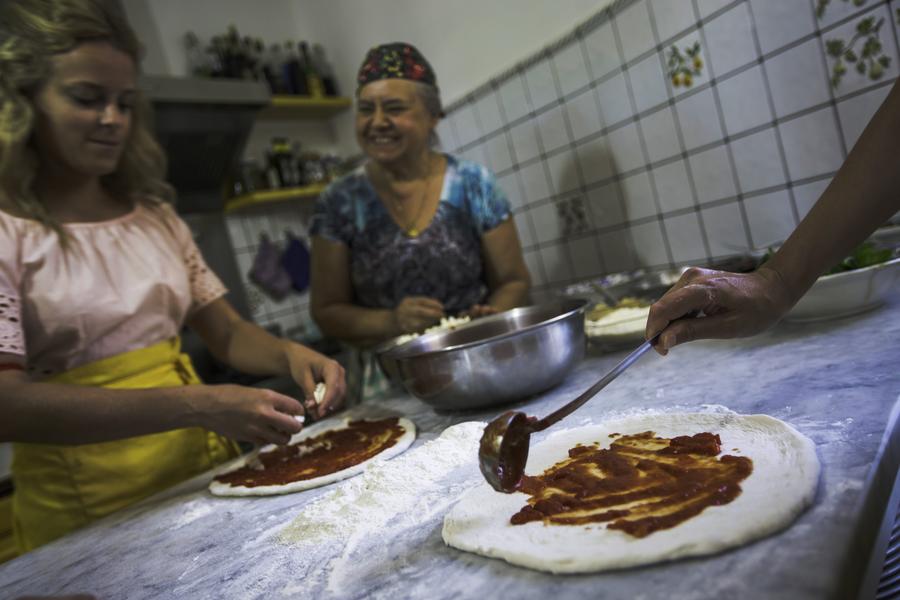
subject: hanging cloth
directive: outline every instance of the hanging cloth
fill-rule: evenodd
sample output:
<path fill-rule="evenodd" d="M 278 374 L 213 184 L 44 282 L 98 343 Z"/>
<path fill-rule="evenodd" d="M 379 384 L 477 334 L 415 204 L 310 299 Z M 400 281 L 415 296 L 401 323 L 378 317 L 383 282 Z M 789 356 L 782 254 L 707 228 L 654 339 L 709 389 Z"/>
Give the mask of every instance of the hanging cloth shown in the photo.
<path fill-rule="evenodd" d="M 269 238 L 267 234 L 263 233 L 260 236 L 260 242 L 251 269 L 248 274 L 248 278 L 258 286 L 268 295 L 276 301 L 282 300 L 290 291 L 292 284 L 290 276 L 283 266 L 279 249 Z"/>
<path fill-rule="evenodd" d="M 290 277 L 292 287 L 296 292 L 301 293 L 305 291 L 309 286 L 310 278 L 310 253 L 304 241 L 289 231 L 286 233 L 287 241 L 286 248 L 281 259 L 281 265 Z"/>

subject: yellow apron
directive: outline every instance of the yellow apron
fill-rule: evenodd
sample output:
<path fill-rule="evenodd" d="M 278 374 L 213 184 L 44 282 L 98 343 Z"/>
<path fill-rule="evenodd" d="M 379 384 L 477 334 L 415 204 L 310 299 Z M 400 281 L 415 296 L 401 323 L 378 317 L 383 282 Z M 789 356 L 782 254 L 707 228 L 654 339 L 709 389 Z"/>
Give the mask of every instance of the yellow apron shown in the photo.
<path fill-rule="evenodd" d="M 238 455 L 239 450 L 236 444 L 218 435 L 199 428 L 189 428 L 101 443 L 81 445 L 59 445 L 15 443 L 13 447 L 12 475 L 15 487 L 13 498 L 13 527 L 18 550 L 26 552 L 193 476 Z M 128 352 L 79 367 L 53 377 L 48 382 L 122 389 L 169 387 L 201 383 L 187 355 L 180 353 L 180 340 L 175 338 L 144 349 Z"/>

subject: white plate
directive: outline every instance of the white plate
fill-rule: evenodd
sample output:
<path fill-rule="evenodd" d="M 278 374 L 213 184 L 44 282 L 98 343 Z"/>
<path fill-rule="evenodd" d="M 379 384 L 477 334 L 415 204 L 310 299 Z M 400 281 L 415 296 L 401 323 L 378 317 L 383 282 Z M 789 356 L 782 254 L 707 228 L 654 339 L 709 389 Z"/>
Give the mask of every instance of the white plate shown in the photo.
<path fill-rule="evenodd" d="M 880 306 L 894 287 L 900 275 L 900 256 L 886 262 L 855 270 L 820 277 L 810 289 L 784 318 L 788 321 L 799 322 L 810 322 L 837 318 L 858 314 Z"/>

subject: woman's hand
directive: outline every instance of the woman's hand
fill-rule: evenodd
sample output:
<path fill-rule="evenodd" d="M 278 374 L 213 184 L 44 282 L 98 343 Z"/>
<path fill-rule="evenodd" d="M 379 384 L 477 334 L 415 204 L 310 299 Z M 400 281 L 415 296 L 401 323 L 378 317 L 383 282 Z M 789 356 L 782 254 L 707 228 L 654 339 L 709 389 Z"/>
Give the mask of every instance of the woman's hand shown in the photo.
<path fill-rule="evenodd" d="M 777 322 L 792 306 L 788 290 L 778 273 L 763 266 L 754 273 L 738 274 L 699 268 L 689 268 L 671 289 L 651 307 L 646 327 L 646 338 L 650 339 L 658 332 L 662 332 L 655 349 L 664 356 L 675 345 L 703 338 L 728 338 L 748 336 L 761 332 Z M 704 317 L 677 319 L 701 310 Z"/>
<path fill-rule="evenodd" d="M 234 385 L 192 385 L 177 389 L 185 394 L 190 415 L 190 424 L 197 425 L 233 439 L 261 444 L 287 444 L 293 434 L 298 433 L 302 428 L 302 423 L 294 417 L 305 414 L 302 404 L 295 399 L 271 390 Z"/>
<path fill-rule="evenodd" d="M 442 302 L 432 298 L 419 296 L 409 296 L 404 298 L 391 314 L 396 326 L 400 333 L 412 333 L 419 332 L 439 322 L 444 315 Z"/>
<path fill-rule="evenodd" d="M 322 418 L 344 406 L 346 388 L 344 368 L 336 361 L 301 345 L 288 342 L 286 352 L 291 375 L 295 381 L 304 391 L 305 397 L 304 405 L 307 413 L 316 418 Z M 318 382 L 324 383 L 326 390 L 321 402 L 316 401 L 314 391 Z"/>
<path fill-rule="evenodd" d="M 472 306 L 469 310 L 464 313 L 464 315 L 474 319 L 485 316 L 496 314 L 501 311 L 488 304 L 477 304 Z"/>

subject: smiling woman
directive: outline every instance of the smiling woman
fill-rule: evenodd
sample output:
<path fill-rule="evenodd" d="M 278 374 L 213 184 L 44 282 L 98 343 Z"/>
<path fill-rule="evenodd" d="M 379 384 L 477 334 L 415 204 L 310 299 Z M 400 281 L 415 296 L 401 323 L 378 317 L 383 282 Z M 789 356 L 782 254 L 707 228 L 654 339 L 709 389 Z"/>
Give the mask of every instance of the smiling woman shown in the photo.
<path fill-rule="evenodd" d="M 517 307 L 527 302 L 530 281 L 507 198 L 490 172 L 483 166 L 435 151 L 435 128 L 443 115 L 435 72 L 417 49 L 403 42 L 372 47 L 358 72 L 356 139 L 369 160 L 361 167 L 331 185 L 319 198 L 311 230 L 313 237 L 311 302 L 312 314 L 325 334 L 362 348 L 404 334 L 419 332 L 449 316 L 481 316 Z M 384 380 L 370 352 L 357 353 L 350 384 L 359 383 L 357 397 L 384 387 Z"/>
<path fill-rule="evenodd" d="M 25 552 L 236 456 L 235 439 L 258 443 L 286 443 L 302 426 L 295 416 L 308 411 L 320 417 L 340 407 L 344 394 L 343 369 L 334 361 L 297 344 L 278 339 L 240 317 L 223 297 L 226 289 L 206 264 L 187 227 L 167 201 L 175 195 L 164 181 L 165 156 L 146 126 L 144 102 L 136 88 L 140 45 L 116 4 L 108 0 L 5 0 L 0 3 L 0 219 L 0 442 L 13 441 L 13 511 L 16 551 Z M 241 371 L 262 375 L 290 375 L 307 395 L 305 403 L 265 389 L 202 385 L 187 356 L 180 352 L 179 334 L 185 324 L 195 330 L 218 359 Z M 319 382 L 328 388 L 319 402 L 313 392 Z"/>
<path fill-rule="evenodd" d="M 38 199 L 40 193 L 34 184 L 54 177 L 47 169 L 62 174 L 73 169 L 85 168 L 102 178 L 103 186 L 120 195 L 140 194 L 164 200 L 174 199 L 174 192 L 164 181 L 165 157 L 148 129 L 149 106 L 134 92 L 140 46 L 121 14 L 115 11 L 105 11 L 81 16 L 77 25 L 85 42 L 75 46 L 71 26 L 60 21 L 67 12 L 63 4 L 34 3 L 43 10 L 34 10 L 25 3 L 11 2 L 4 12 L 3 75 L 0 80 L 0 143 L 4 150 L 0 156 L 0 184 L 6 192 L 0 199 L 6 209 L 49 226 L 66 239 L 58 219 L 50 218 L 50 208 Z"/>
<path fill-rule="evenodd" d="M 130 133 L 135 92 L 136 66 L 128 54 L 117 49 L 107 41 L 84 42 L 72 51 L 53 58 L 53 76 L 35 93 L 35 146 L 41 168 L 36 182 L 39 196 L 45 198 L 42 206 L 51 211 L 55 209 L 53 199 L 59 198 L 46 187 L 55 181 L 68 180 L 81 174 L 104 176 L 115 171 Z M 99 219 L 114 217 L 121 213 L 121 203 L 112 201 L 99 208 L 104 214 L 97 214 Z M 65 204 L 58 207 L 65 212 Z"/>

